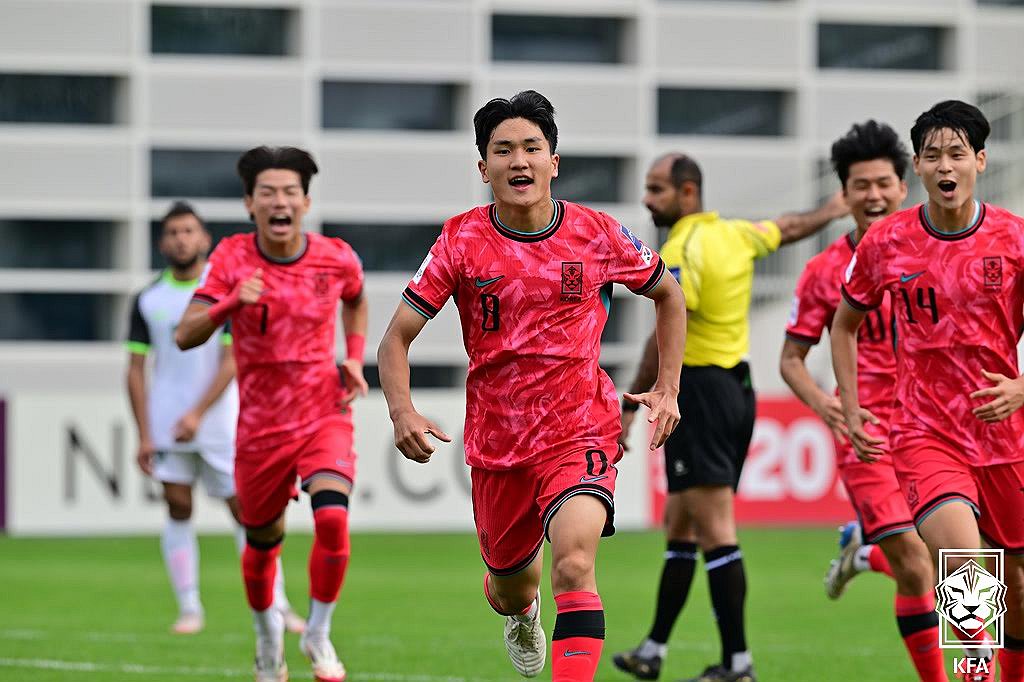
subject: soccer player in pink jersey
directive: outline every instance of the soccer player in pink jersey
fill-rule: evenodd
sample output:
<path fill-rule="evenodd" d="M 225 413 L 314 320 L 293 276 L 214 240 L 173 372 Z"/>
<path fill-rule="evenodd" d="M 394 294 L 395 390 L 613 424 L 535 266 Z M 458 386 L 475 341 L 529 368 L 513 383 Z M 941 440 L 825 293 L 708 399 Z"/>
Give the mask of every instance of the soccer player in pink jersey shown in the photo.
<path fill-rule="evenodd" d="M 362 367 L 368 310 L 359 258 L 345 241 L 302 231 L 302 221 L 310 206 L 309 183 L 318 168 L 309 153 L 292 147 L 257 147 L 243 154 L 237 165 L 245 191 L 245 206 L 257 227 L 256 234 L 239 234 L 224 239 L 213 252 L 202 281 L 177 330 L 176 341 L 184 349 L 200 344 L 225 320 L 231 319 L 240 394 L 235 480 L 247 542 L 241 563 L 248 602 L 253 610 L 256 633 L 256 681 L 275 682 L 287 679 L 280 612 L 270 607 L 277 560 L 285 532 L 284 511 L 290 499 L 297 495 L 294 484 L 297 474 L 310 497 L 314 518 L 314 541 L 309 560 L 311 612 L 299 646 L 311 662 L 316 681 L 341 682 L 347 675 L 329 638 L 331 619 L 349 558 L 348 501 L 355 475 L 351 402 L 367 390 Z M 339 373 L 335 358 L 335 321 L 339 300 L 348 353 Z"/>
<path fill-rule="evenodd" d="M 843 274 L 855 249 L 874 223 L 899 210 L 908 192 L 904 176 L 910 159 L 895 130 L 872 120 L 854 126 L 832 146 L 831 159 L 857 227 L 808 262 L 797 285 L 780 360 L 780 373 L 796 395 L 817 413 L 834 433 L 840 475 L 856 511 L 866 544 L 860 545 L 858 532 L 849 533 L 838 559 L 834 560 L 826 577 L 826 593 L 835 600 L 842 592 L 848 580 L 861 571 L 873 570 L 893 576 L 896 582 L 895 612 L 898 628 L 921 681 L 946 680 L 942 650 L 933 645 L 938 641 L 938 622 L 933 591 L 934 575 L 927 548 L 917 533 L 888 453 L 873 463 L 861 463 L 848 440 L 839 397 L 825 393 L 809 374 L 804 361 L 811 347 L 819 342 L 834 316 L 841 299 L 840 288 Z M 858 333 L 858 393 L 861 405 L 880 419 L 879 429 L 887 428 L 893 407 L 896 362 L 890 296 L 885 295 L 880 305 L 868 314 Z"/>
<path fill-rule="evenodd" d="M 985 170 L 989 124 L 977 107 L 953 100 L 941 102 L 919 116 L 911 130 L 915 169 L 928 194 L 928 202 L 878 221 L 859 244 L 844 276 L 841 302 L 831 332 L 833 362 L 850 439 L 861 461 L 874 462 L 890 452 L 900 485 L 920 534 L 937 560 L 939 548 L 980 548 L 982 541 L 1007 551 L 1008 559 L 1004 649 L 998 653 L 1003 682 L 1024 681 L 1024 607 L 1021 572 L 1024 549 L 1024 454 L 1024 380 L 1019 375 L 1016 349 L 1024 322 L 1024 220 L 1002 208 L 980 202 L 973 197 L 977 175 Z M 858 390 L 858 328 L 870 310 L 881 304 L 887 291 L 893 300 L 897 335 L 896 401 L 886 439 L 879 430 L 880 418 L 861 405 Z"/>
<path fill-rule="evenodd" d="M 551 541 L 551 580 L 557 614 L 552 645 L 552 672 L 555 682 L 592 681 L 601 655 L 606 623 L 593 569 L 600 536 L 612 534 L 620 414 L 614 385 L 598 364 L 601 332 L 607 319 L 613 282 L 654 300 L 661 368 L 652 391 L 629 397 L 651 408 L 650 422 L 657 422 L 650 448 L 658 447 L 678 423 L 677 395 L 685 332 L 683 297 L 657 254 L 611 216 L 551 197 L 551 179 L 558 174 L 557 133 L 551 102 L 536 92 L 526 90 L 509 99 L 492 99 L 473 117 L 482 181 L 491 185 L 495 202 L 451 218 L 408 286 L 377 352 L 381 381 L 394 424 L 396 445 L 407 458 L 425 464 L 436 449 L 427 436 L 448 442 L 450 437 L 416 411 L 410 396 L 408 349 L 422 328 L 452 296 L 458 306 L 469 363 L 465 433 L 466 462 L 472 467 L 472 496 L 480 549 L 486 568 L 483 593 L 494 610 L 506 617 L 505 644 L 516 671 L 534 677 L 544 668 L 547 647 L 539 616 L 543 540 Z"/>

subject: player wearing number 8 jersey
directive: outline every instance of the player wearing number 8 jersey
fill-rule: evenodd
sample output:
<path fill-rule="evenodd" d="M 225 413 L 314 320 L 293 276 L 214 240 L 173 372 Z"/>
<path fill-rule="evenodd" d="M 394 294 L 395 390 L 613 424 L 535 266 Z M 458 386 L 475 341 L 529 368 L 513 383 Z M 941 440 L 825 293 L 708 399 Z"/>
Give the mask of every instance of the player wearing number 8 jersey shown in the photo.
<path fill-rule="evenodd" d="M 897 213 L 874 226 L 859 245 L 844 276 L 843 303 L 837 312 L 832 332 L 833 362 L 852 441 L 862 461 L 874 461 L 887 445 L 864 428 L 864 422 L 875 419 L 858 403 L 856 330 L 867 310 L 879 304 L 887 291 L 893 297 L 898 338 L 896 401 L 887 444 L 903 491 L 921 535 L 937 559 L 938 549 L 980 547 L 982 538 L 1012 555 L 1016 565 L 1007 572 L 1006 648 L 1000 651 L 1003 681 L 1024 681 L 1024 626 L 1020 567 L 1024 546 L 1024 415 L 1018 409 L 1024 401 L 1024 379 L 1019 378 L 1016 349 L 1024 322 L 1024 219 L 973 198 L 977 174 L 985 170 L 988 123 L 977 108 L 959 101 L 946 101 L 921 114 L 911 131 L 915 169 L 930 197 L 925 204 Z"/>
<path fill-rule="evenodd" d="M 240 393 L 240 408 L 235 476 L 247 541 L 242 560 L 244 583 L 257 630 L 256 679 L 261 682 L 286 680 L 281 619 L 267 606 L 285 530 L 284 511 L 295 491 L 297 475 L 310 498 L 314 521 L 314 540 L 309 562 L 311 615 L 299 646 L 312 662 L 314 679 L 323 682 L 341 682 L 346 674 L 329 638 L 331 620 L 349 558 L 348 502 L 356 471 L 350 403 L 367 389 L 362 373 L 367 311 L 360 260 L 346 242 L 302 231 L 302 220 L 310 206 L 309 183 L 318 168 L 310 155 L 301 149 L 260 147 L 247 151 L 238 162 L 247 209 L 258 227 L 256 233 L 236 235 L 222 241 L 214 251 L 201 283 L 177 330 L 176 340 L 182 348 L 202 342 L 216 325 L 231 319 Z M 335 328 L 339 299 L 348 355 L 339 372 L 335 357 Z"/>
<path fill-rule="evenodd" d="M 620 416 L 614 384 L 598 365 L 600 336 L 607 319 L 613 282 L 655 300 L 659 343 L 664 353 L 657 385 L 636 398 L 652 407 L 652 419 L 658 421 L 652 448 L 670 433 L 678 420 L 676 401 L 684 338 L 683 296 L 665 273 L 659 256 L 610 216 L 551 197 L 551 178 L 558 174 L 557 131 L 550 102 L 537 92 L 525 91 L 508 100 L 492 99 L 474 118 L 482 179 L 493 188 L 495 202 L 449 219 L 406 291 L 378 351 L 381 383 L 394 421 L 397 447 L 410 459 L 425 463 L 433 452 L 425 432 L 447 441 L 449 437 L 415 411 L 409 393 L 408 345 L 451 296 L 456 300 L 469 360 L 465 438 L 466 459 L 472 468 L 472 497 L 481 553 L 487 568 L 483 590 L 492 607 L 506 618 L 506 648 L 518 673 L 531 677 L 540 673 L 546 659 L 546 642 L 539 618 L 543 539 L 552 543 L 552 585 L 557 611 L 552 649 L 553 681 L 592 681 L 599 660 L 604 633 L 604 616 L 593 570 L 599 537 L 611 533 Z"/>

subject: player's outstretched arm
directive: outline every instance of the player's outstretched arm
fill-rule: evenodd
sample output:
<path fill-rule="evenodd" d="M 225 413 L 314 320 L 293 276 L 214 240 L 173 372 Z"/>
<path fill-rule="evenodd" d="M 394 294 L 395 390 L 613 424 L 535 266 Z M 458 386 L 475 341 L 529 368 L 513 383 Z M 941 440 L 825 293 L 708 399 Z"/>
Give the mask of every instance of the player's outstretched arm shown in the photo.
<path fill-rule="evenodd" d="M 804 213 L 785 214 L 774 221 L 780 230 L 781 235 L 780 246 L 798 241 L 819 231 L 833 220 L 843 217 L 849 213 L 849 209 L 841 190 L 834 193 L 827 202 L 817 209 Z"/>
<path fill-rule="evenodd" d="M 880 421 L 868 411 L 860 407 L 857 389 L 858 382 L 857 369 L 857 331 L 866 314 L 850 306 L 845 300 L 841 300 L 837 309 L 830 332 L 833 369 L 837 380 L 841 402 L 850 440 L 859 459 L 865 462 L 875 462 L 883 451 L 878 447 L 884 440 L 871 436 L 864 428 L 865 420 L 877 425 Z"/>
<path fill-rule="evenodd" d="M 381 387 L 389 407 L 389 413 L 394 425 L 395 444 L 405 457 L 421 463 L 428 462 L 435 449 L 426 435 L 429 434 L 444 442 L 451 442 L 451 437 L 445 433 L 435 424 L 416 412 L 411 399 L 410 384 L 410 369 L 408 355 L 411 344 L 425 325 L 427 319 L 402 302 L 396 311 L 383 336 L 377 355 Z"/>
<path fill-rule="evenodd" d="M 195 406 L 181 417 L 174 426 L 173 434 L 177 442 L 188 442 L 194 439 L 202 418 L 209 409 L 222 395 L 236 375 L 236 366 L 232 349 L 228 346 L 222 346 L 220 363 L 215 377 Z"/>
<path fill-rule="evenodd" d="M 341 366 L 342 376 L 347 390 L 342 399 L 342 405 L 348 405 L 358 397 L 368 395 L 368 386 L 363 373 L 365 350 L 365 340 L 368 324 L 369 303 L 364 290 L 356 298 L 342 302 L 341 320 L 346 342 L 346 357 Z"/>
<path fill-rule="evenodd" d="M 134 420 L 137 428 L 139 443 L 137 455 L 137 462 L 141 470 L 147 475 L 152 475 L 152 459 L 155 449 L 152 441 L 148 419 L 145 371 L 145 365 L 146 355 L 131 352 L 129 360 L 129 368 L 127 374 L 127 387 Z"/>
<path fill-rule="evenodd" d="M 816 383 L 806 367 L 806 357 L 810 349 L 809 345 L 798 343 L 786 337 L 781 353 L 779 369 L 781 376 L 797 397 L 817 414 L 831 430 L 835 438 L 841 443 L 846 443 L 847 431 L 841 403 L 838 397 L 825 393 Z"/>
<path fill-rule="evenodd" d="M 650 391 L 638 394 L 630 393 L 623 394 L 629 400 L 646 405 L 650 410 L 648 421 L 657 424 L 650 445 L 651 451 L 661 446 L 678 425 L 680 416 L 678 402 L 679 383 L 686 338 L 686 304 L 682 291 L 675 279 L 663 277 L 657 286 L 645 295 L 655 302 L 658 369 L 657 377 Z"/>

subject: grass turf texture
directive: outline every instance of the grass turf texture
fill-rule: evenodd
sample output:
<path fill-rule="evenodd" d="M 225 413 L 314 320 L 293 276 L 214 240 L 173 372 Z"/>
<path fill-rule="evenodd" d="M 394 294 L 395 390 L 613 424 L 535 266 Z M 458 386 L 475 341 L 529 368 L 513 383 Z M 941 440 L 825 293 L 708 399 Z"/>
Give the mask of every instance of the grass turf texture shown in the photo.
<path fill-rule="evenodd" d="M 167 633 L 176 611 L 155 538 L 43 539 L 0 539 L 0 680 L 93 682 L 251 679 L 253 633 L 232 538 L 225 536 L 201 537 L 201 586 L 207 626 L 199 636 L 174 636 Z M 353 557 L 334 622 L 334 641 L 353 681 L 368 680 L 403 682 L 459 682 L 521 679 L 513 671 L 502 646 L 502 620 L 488 608 L 481 594 L 482 569 L 473 535 L 355 534 L 352 541 Z M 893 620 L 893 582 L 875 573 L 858 576 L 838 603 L 826 600 L 820 579 L 837 545 L 834 530 L 757 530 L 740 533 L 748 575 L 748 634 L 760 680 L 792 682 L 834 680 L 904 681 L 915 678 Z M 602 542 L 597 572 L 609 628 L 597 680 L 630 680 L 610 663 L 611 653 L 634 646 L 649 628 L 664 544 L 659 533 L 621 533 Z M 694 675 L 719 656 L 718 641 L 702 568 L 673 635 L 662 681 Z M 289 598 L 305 614 L 309 536 L 290 535 L 283 552 Z M 308 663 L 297 649 L 297 636 L 287 635 L 286 652 L 293 679 L 311 679 Z M 543 619 L 549 638 L 553 628 L 554 604 L 546 581 Z M 550 661 L 540 679 L 550 680 Z"/>

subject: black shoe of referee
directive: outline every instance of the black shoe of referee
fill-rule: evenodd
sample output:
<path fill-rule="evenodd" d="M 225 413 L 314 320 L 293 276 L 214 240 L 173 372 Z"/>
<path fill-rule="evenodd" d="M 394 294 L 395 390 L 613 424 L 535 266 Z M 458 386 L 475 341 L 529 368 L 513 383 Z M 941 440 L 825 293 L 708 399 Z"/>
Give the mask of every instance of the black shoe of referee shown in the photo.
<path fill-rule="evenodd" d="M 662 658 L 658 656 L 643 657 L 638 654 L 638 648 L 629 651 L 618 653 L 613 656 L 613 662 L 616 668 L 631 675 L 640 680 L 656 680 L 659 676 L 662 663 Z"/>

